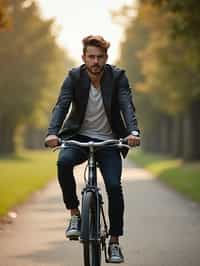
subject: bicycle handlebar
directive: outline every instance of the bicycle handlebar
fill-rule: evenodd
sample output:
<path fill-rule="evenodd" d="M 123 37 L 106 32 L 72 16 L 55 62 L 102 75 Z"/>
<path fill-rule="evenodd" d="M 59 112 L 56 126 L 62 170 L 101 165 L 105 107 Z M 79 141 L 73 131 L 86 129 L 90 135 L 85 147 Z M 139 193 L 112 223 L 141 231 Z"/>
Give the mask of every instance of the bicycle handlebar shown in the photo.
<path fill-rule="evenodd" d="M 53 150 L 61 149 L 66 147 L 66 144 L 73 144 L 82 147 L 95 147 L 112 146 L 116 146 L 120 148 L 128 148 L 129 150 L 130 146 L 128 145 L 127 144 L 127 140 L 125 139 L 118 139 L 120 140 L 113 139 L 109 139 L 111 140 L 107 140 L 99 142 L 90 141 L 88 142 L 81 142 L 74 140 L 60 140 L 59 142 L 60 146 L 58 146 Z"/>

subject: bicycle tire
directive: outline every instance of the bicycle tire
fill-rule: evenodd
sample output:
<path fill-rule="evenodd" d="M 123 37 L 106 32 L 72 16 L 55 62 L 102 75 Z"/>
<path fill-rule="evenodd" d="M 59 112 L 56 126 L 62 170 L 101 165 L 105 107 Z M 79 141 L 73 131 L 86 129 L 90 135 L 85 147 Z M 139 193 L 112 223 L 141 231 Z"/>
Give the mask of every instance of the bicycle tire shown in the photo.
<path fill-rule="evenodd" d="M 98 223 L 96 198 L 94 193 L 89 191 L 90 192 L 87 192 L 83 195 L 82 212 L 81 234 L 85 237 L 84 238 L 82 242 L 83 246 L 84 266 L 100 266 L 101 264 L 101 245 L 100 240 L 97 240 L 97 223 Z"/>

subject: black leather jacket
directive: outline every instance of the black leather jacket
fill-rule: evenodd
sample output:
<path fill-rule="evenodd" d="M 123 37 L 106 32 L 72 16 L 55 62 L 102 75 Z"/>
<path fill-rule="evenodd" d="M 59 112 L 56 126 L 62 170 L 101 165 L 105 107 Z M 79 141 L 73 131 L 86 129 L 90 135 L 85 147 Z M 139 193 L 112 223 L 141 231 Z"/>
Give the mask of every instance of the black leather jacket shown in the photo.
<path fill-rule="evenodd" d="M 52 117 L 49 126 L 47 135 L 54 134 L 67 139 L 78 133 L 84 118 L 89 95 L 90 83 L 90 79 L 87 73 L 85 65 L 81 65 L 80 67 L 72 69 L 62 84 L 60 94 L 52 113 Z M 129 83 L 124 71 L 108 64 L 105 64 L 104 71 L 101 81 L 101 85 L 102 95 L 105 111 L 112 130 L 117 138 L 125 137 L 135 130 L 139 131 L 135 114 L 135 108 L 132 99 L 131 91 L 129 87 Z"/>

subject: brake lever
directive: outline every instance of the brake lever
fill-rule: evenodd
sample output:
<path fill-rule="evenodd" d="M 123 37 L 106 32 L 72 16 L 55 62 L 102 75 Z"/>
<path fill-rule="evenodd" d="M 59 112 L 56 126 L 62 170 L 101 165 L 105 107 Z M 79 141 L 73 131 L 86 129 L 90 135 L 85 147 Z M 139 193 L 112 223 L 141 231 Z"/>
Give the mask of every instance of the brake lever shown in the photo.
<path fill-rule="evenodd" d="M 119 148 L 125 148 L 130 149 L 132 147 L 126 144 L 120 143 L 117 145 Z"/>

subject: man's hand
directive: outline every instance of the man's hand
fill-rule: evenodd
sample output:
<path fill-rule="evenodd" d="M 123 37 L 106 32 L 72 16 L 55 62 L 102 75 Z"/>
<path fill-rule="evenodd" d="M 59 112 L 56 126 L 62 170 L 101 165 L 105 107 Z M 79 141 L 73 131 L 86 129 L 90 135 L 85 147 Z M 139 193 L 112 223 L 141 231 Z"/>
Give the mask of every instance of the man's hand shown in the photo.
<path fill-rule="evenodd" d="M 132 147 L 139 146 L 140 144 L 140 137 L 138 136 L 129 135 L 127 138 L 128 142 L 128 145 Z"/>
<path fill-rule="evenodd" d="M 59 138 L 55 135 L 49 135 L 45 138 L 45 142 L 46 146 L 51 147 L 49 148 L 53 148 L 59 145 Z"/>

